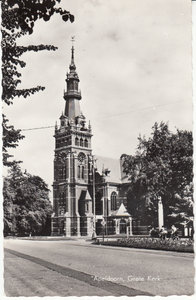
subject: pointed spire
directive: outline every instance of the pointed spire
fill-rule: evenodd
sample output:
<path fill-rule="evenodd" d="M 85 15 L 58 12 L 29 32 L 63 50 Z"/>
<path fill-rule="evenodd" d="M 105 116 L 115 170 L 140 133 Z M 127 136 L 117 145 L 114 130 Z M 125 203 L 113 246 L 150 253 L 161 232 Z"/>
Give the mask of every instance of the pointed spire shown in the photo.
<path fill-rule="evenodd" d="M 72 43 L 71 54 L 71 58 L 70 71 L 74 70 L 75 72 L 76 68 L 74 60 L 74 47 L 73 43 L 75 42 L 75 38 L 73 35 L 71 38 Z"/>
<path fill-rule="evenodd" d="M 74 46 L 72 46 L 71 51 L 71 65 L 74 65 Z"/>
<path fill-rule="evenodd" d="M 66 100 L 65 111 L 65 116 L 69 117 L 67 118 L 69 119 L 73 118 L 75 121 L 75 117 L 79 116 L 81 114 L 80 105 L 78 100 L 81 100 L 81 93 L 78 87 L 79 87 L 79 80 L 80 82 L 78 75 L 76 71 L 76 68 L 74 60 L 74 47 L 72 43 L 71 54 L 71 63 L 69 67 L 70 71 L 67 75 L 66 81 L 67 85 L 67 89 L 64 93 L 64 99 Z M 74 37 L 72 37 L 71 41 L 74 42 Z"/>

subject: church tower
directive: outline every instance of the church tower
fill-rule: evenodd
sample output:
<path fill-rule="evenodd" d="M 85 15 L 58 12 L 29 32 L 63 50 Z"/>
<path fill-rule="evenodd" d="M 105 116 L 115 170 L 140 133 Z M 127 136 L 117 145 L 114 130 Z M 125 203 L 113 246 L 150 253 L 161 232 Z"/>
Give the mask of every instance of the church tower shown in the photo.
<path fill-rule="evenodd" d="M 53 209 L 51 230 L 53 235 L 78 236 L 91 236 L 93 231 L 93 213 L 92 208 L 93 206 L 92 199 L 89 192 L 92 190 L 92 177 L 91 179 L 92 158 L 91 139 L 92 135 L 90 123 L 86 126 L 86 119 L 80 110 L 81 93 L 79 89 L 79 79 L 74 60 L 74 48 L 72 45 L 71 54 L 71 63 L 69 67 L 69 73 L 67 73 L 66 84 L 66 91 L 64 92 L 65 106 L 65 110 L 60 117 L 60 126 L 55 126 L 55 146 L 54 169 L 53 196 Z"/>

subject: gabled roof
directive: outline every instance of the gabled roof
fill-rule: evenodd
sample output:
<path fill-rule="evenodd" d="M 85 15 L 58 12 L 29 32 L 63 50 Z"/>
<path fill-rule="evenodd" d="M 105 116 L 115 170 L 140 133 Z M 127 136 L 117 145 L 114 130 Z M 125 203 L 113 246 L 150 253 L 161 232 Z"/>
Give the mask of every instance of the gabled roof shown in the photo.
<path fill-rule="evenodd" d="M 92 200 L 92 199 L 88 191 L 89 190 L 87 190 L 85 198 L 85 200 Z"/>
<path fill-rule="evenodd" d="M 124 205 L 122 202 L 119 208 L 116 212 L 113 213 L 113 215 L 123 217 L 130 217 L 130 215 L 127 211 L 127 210 Z"/>
<path fill-rule="evenodd" d="M 106 168 L 110 170 L 110 173 L 105 177 L 106 181 L 106 182 L 121 183 L 121 177 L 120 164 L 120 160 L 118 159 L 116 159 L 95 155 L 96 160 L 96 164 L 97 170 L 101 176 L 103 168 Z"/>

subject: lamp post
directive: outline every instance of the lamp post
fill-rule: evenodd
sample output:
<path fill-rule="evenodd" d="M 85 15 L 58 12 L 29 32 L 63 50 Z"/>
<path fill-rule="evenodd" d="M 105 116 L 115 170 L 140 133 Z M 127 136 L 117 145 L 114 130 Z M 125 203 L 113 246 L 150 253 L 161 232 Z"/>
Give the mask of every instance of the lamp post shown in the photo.
<path fill-rule="evenodd" d="M 107 233 L 107 221 L 108 209 L 107 205 L 108 207 L 108 195 L 106 179 L 104 178 L 109 175 L 110 171 L 108 168 L 103 168 L 102 172 L 103 180 L 103 224 L 102 224 L 104 228 L 103 227 L 103 232 L 104 232 L 106 228 L 106 235 Z M 106 221 L 105 218 L 105 211 L 106 210 Z M 105 209 L 105 205 L 106 205 L 106 209 Z"/>
<path fill-rule="evenodd" d="M 92 184 L 92 190 L 93 206 L 93 230 L 92 239 L 95 238 L 96 238 L 96 212 L 95 195 L 95 160 L 94 156 L 92 156 L 91 164 Z"/>

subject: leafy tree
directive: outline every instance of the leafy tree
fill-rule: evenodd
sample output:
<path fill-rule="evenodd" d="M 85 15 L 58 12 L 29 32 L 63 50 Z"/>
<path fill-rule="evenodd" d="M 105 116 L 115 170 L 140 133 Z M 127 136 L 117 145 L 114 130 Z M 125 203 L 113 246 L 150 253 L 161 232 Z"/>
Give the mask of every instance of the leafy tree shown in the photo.
<path fill-rule="evenodd" d="M 20 46 L 17 45 L 17 40 L 24 35 L 33 33 L 35 23 L 39 18 L 45 21 L 49 21 L 54 14 L 59 14 L 65 22 L 69 20 L 73 22 L 75 17 L 67 11 L 56 5 L 62 1 L 60 0 L 1 0 L 2 15 L 1 31 L 2 33 L 2 99 L 7 105 L 13 104 L 14 98 L 22 96 L 26 98 L 28 96 L 44 89 L 42 86 L 32 87 L 25 89 L 18 88 L 21 82 L 21 74 L 19 69 L 25 67 L 26 63 L 20 59 L 23 53 L 30 51 L 53 50 L 58 49 L 52 45 L 30 45 L 26 47 Z M 8 121 L 4 115 L 3 120 L 4 135 L 3 136 L 3 159 L 4 165 L 9 166 L 13 164 L 9 159 L 8 149 L 11 145 L 15 147 L 17 146 L 17 142 L 24 137 L 19 130 L 15 130 L 13 126 L 8 124 Z"/>
<path fill-rule="evenodd" d="M 170 223 L 181 224 L 185 222 L 193 216 L 193 193 L 192 189 L 193 173 L 193 155 L 192 132 L 179 130 L 175 133 L 170 132 L 167 124 L 161 122 L 160 124 L 155 123 L 153 127 L 152 136 L 148 139 L 139 137 L 139 141 L 138 150 L 135 156 L 123 155 L 124 165 L 123 163 L 124 170 L 129 176 L 131 182 L 128 195 L 129 195 L 129 203 L 132 198 L 132 202 L 136 201 L 136 207 L 135 211 L 136 217 L 140 217 L 144 221 L 153 223 L 153 221 L 157 222 L 155 216 L 157 216 L 157 200 L 160 195 L 163 202 L 165 217 L 165 221 L 168 226 L 172 224 Z M 139 206 L 144 208 L 139 210 Z"/>
<path fill-rule="evenodd" d="M 46 229 L 45 226 L 52 212 L 52 207 L 49 198 L 49 190 L 47 184 L 39 176 L 35 176 L 27 173 L 28 172 L 23 173 L 17 162 L 10 168 L 8 176 L 4 180 L 3 194 L 4 198 L 4 234 L 16 234 L 20 235 L 35 234 L 39 235 L 44 233 Z"/>
<path fill-rule="evenodd" d="M 13 162 L 9 161 L 9 158 L 14 157 L 8 153 L 8 149 L 11 148 L 16 148 L 18 145 L 19 140 L 23 139 L 24 137 L 20 132 L 22 131 L 20 130 L 16 130 L 15 131 L 14 126 L 6 124 L 8 123 L 8 119 L 6 118 L 4 114 L 3 115 L 3 136 L 2 141 L 3 139 L 3 163 L 4 165 L 9 167 L 9 166 L 13 165 Z"/>

